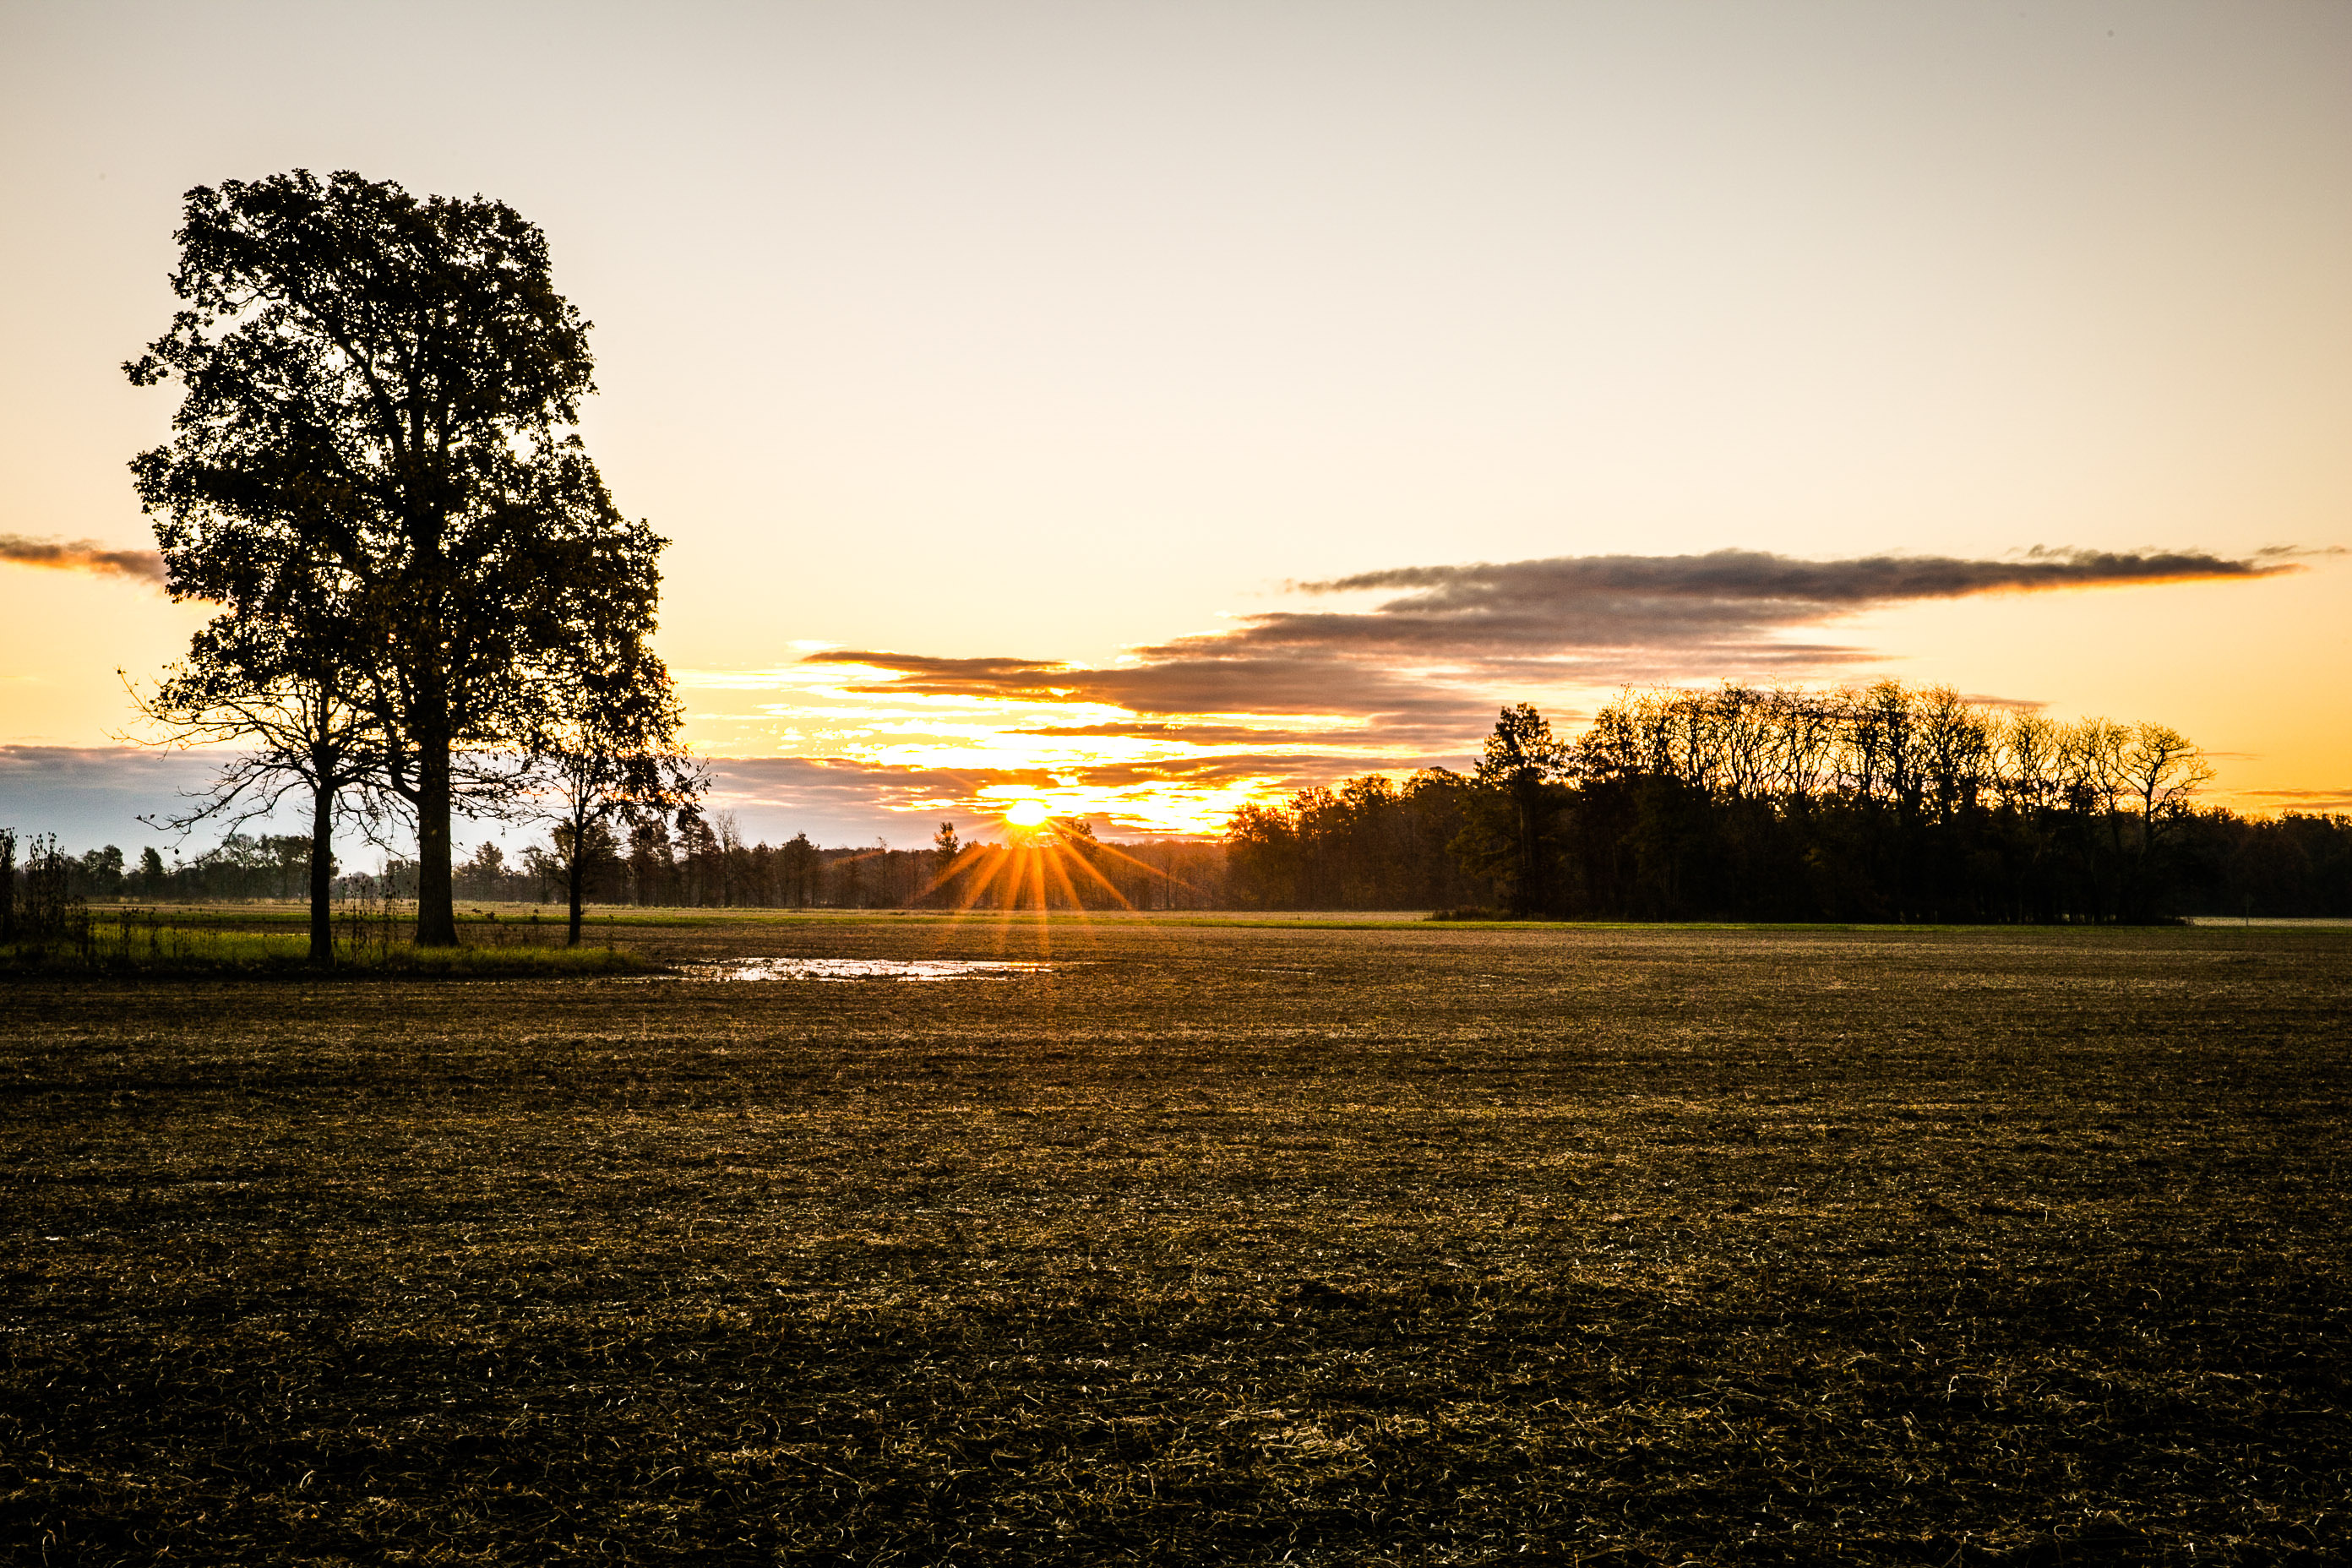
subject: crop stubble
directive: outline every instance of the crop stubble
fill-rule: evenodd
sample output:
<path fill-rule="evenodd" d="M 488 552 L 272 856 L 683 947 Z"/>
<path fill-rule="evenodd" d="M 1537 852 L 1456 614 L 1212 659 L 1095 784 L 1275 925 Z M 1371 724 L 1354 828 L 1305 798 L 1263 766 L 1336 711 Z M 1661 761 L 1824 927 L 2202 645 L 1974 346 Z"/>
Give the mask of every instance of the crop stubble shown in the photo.
<path fill-rule="evenodd" d="M 0 989 L 8 1249 L 0 1439 L 0 1552 L 46 1561 L 456 1562 L 1790 1562 L 2329 1561 L 2347 1549 L 2343 1118 L 2352 939 L 2271 930 L 1850 932 L 1257 929 L 1121 921 L 946 924 L 908 920 L 688 925 L 640 935 L 653 956 L 1052 957 L 1051 974 L 947 982 L 16 983 Z"/>

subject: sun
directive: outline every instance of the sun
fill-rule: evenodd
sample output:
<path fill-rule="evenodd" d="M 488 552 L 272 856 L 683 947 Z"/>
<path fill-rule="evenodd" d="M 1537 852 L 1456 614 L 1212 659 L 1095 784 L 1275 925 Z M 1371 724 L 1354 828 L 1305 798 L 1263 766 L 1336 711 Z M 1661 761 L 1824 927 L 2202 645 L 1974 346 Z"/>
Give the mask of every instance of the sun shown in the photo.
<path fill-rule="evenodd" d="M 1004 814 L 1004 820 L 1013 826 L 1024 828 L 1034 828 L 1048 820 L 1050 813 L 1043 804 L 1034 800 L 1024 800 L 1013 805 Z"/>

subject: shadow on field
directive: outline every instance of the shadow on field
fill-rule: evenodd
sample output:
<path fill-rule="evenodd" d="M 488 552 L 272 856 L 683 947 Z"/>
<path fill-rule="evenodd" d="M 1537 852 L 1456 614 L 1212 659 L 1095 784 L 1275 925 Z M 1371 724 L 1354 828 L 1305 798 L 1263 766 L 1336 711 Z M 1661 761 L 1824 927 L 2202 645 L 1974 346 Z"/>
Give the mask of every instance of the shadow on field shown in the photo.
<path fill-rule="evenodd" d="M 1731 932 L 729 921 L 631 939 L 665 963 L 756 958 L 1051 961 L 937 983 L 567 981 L 346 986 L 23 979 L 0 987 L 9 1183 L 0 1550 L 23 1562 L 1417 1562 L 2000 1563 L 2338 1561 L 2348 1549 L 2344 1115 L 2352 936 L 2280 931 Z"/>

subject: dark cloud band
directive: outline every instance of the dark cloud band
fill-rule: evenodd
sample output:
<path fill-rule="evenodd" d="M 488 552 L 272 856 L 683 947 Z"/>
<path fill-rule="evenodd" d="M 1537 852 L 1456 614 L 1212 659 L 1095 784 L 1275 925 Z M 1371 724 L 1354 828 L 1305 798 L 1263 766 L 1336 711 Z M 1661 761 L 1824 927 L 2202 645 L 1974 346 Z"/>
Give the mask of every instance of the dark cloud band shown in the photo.
<path fill-rule="evenodd" d="M 2279 558 L 2235 560 L 2200 552 L 2116 552 L 2040 549 L 2006 562 L 1888 555 L 1812 562 L 1762 552 L 1727 550 L 1696 556 L 1609 555 L 1391 569 L 1294 585 L 1302 593 L 1327 594 L 1406 589 L 1363 614 L 1277 612 L 1256 617 L 1227 637 L 1188 640 L 1147 652 L 1178 656 L 1216 646 L 1351 648 L 1402 653 L 1570 657 L 1652 650 L 1672 667 L 1702 651 L 1716 664 L 1737 643 L 1743 661 L 1787 662 L 1764 637 L 1886 605 L 1983 595 L 2263 577 L 2301 569 Z"/>
<path fill-rule="evenodd" d="M 0 560 L 41 568 L 126 576 L 162 585 L 165 578 L 165 568 L 159 552 L 110 549 L 93 541 L 65 542 L 38 540 L 16 534 L 0 533 Z"/>
<path fill-rule="evenodd" d="M 1676 556 L 1612 555 L 1399 568 L 1293 585 L 1315 595 L 1404 590 L 1367 611 L 1276 611 L 1249 617 L 1234 628 L 1139 648 L 1139 662 L 1097 668 L 1024 658 L 939 658 L 872 650 L 819 653 L 811 662 L 863 666 L 888 675 L 857 690 L 1109 704 L 1158 722 L 1187 715 L 1340 716 L 1433 738 L 1490 709 L 1496 688 L 1570 684 L 1592 686 L 1717 677 L 1782 677 L 1866 659 L 1867 651 L 1789 635 L 1886 605 L 1980 595 L 2268 577 L 2302 569 L 2280 551 L 2239 560 L 2194 552 L 2122 552 L 2037 549 L 2009 561 L 1886 555 L 1815 562 L 1748 550 Z"/>
<path fill-rule="evenodd" d="M 1814 562 L 1762 552 L 1730 550 L 1681 556 L 1611 555 L 1550 558 L 1525 562 L 1395 568 L 1295 584 L 1299 592 L 1322 593 L 1402 587 L 1420 591 L 1384 608 L 1491 608 L 1503 604 L 1547 604 L 1594 597 L 1852 605 L 1998 592 L 2263 576 L 2295 568 L 2268 551 L 2252 560 L 2234 560 L 2200 552 L 2118 552 L 2037 547 L 2011 562 L 1896 554 Z"/>

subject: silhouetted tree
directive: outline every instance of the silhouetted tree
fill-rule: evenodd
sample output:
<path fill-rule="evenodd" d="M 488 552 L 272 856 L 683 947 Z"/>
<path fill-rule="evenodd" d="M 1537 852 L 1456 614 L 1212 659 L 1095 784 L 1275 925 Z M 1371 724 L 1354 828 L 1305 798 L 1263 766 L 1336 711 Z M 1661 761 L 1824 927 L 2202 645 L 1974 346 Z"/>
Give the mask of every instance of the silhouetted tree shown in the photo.
<path fill-rule="evenodd" d="M 550 816 L 557 826 L 552 846 L 563 876 L 568 909 L 567 945 L 577 946 L 581 939 L 588 876 L 614 837 L 614 824 L 634 828 L 648 818 L 690 811 L 708 785 L 708 774 L 677 743 L 682 713 L 665 668 L 642 640 L 631 636 L 610 643 L 590 639 L 572 649 L 563 679 L 551 683 L 529 734 Z"/>
<path fill-rule="evenodd" d="M 1567 747 L 1554 737 L 1549 723 L 1532 705 L 1524 702 L 1504 708 L 1485 744 L 1475 777 L 1479 786 L 1471 821 L 1463 837 L 1462 848 L 1471 864 L 1500 873 L 1509 910 L 1523 915 L 1543 912 L 1552 907 L 1551 840 L 1553 819 L 1564 800 L 1559 783 L 1568 756 Z"/>
<path fill-rule="evenodd" d="M 138 493 L 152 514 L 175 597 L 196 597 L 252 558 L 318 557 L 347 574 L 378 679 L 373 693 L 388 751 L 385 782 L 414 808 L 419 845 L 418 942 L 454 944 L 451 820 L 464 779 L 457 753 L 517 748 L 565 654 L 588 633 L 639 639 L 651 626 L 660 539 L 619 517 L 572 427 L 592 383 L 586 322 L 551 287 L 545 237 L 501 202 L 411 195 L 396 184 L 340 172 L 326 183 L 299 171 L 188 193 L 173 290 L 185 304 L 168 332 L 125 369 L 142 386 L 177 375 L 184 388 L 171 442 L 133 460 Z M 486 799 L 524 787 L 513 771 L 492 770 L 472 785 Z"/>
<path fill-rule="evenodd" d="M 800 832 L 782 847 L 778 853 L 782 887 L 780 890 L 782 902 L 790 907 L 806 907 L 817 901 L 822 864 L 821 852 L 803 832 Z"/>
<path fill-rule="evenodd" d="M 2286 813 L 2273 818 L 2246 818 L 2220 808 L 2189 813 L 2173 825 L 2180 873 L 2190 884 L 2194 907 L 2210 915 L 2352 918 L 2352 815 Z"/>
<path fill-rule="evenodd" d="M 174 747 L 210 744 L 231 746 L 206 791 L 188 809 L 157 818 L 153 824 L 184 836 L 201 822 L 222 821 L 233 826 L 274 811 L 287 795 L 299 790 L 309 809 L 310 963 L 331 965 L 332 834 L 348 790 L 385 781 L 391 754 L 374 697 L 365 610 L 354 602 L 352 578 L 296 537 L 267 530 L 245 552 L 177 550 L 175 586 L 182 594 L 227 606 L 193 637 L 189 655 L 147 696 L 124 680 L 151 731 L 147 742 Z M 361 812 L 373 823 L 380 818 L 374 799 L 362 788 Z"/>
<path fill-rule="evenodd" d="M 1999 716 L 1944 688 L 1907 689 L 1889 679 L 1855 691 L 1629 691 L 1597 713 L 1577 746 L 1567 830 L 1570 912 L 1640 918 L 2134 920 L 2151 918 L 2187 870 L 2171 841 L 2185 835 L 2193 792 L 2210 776 L 2190 744 L 2173 731 L 2088 719 L 2063 725 L 2032 713 Z"/>

